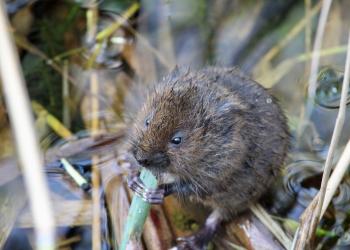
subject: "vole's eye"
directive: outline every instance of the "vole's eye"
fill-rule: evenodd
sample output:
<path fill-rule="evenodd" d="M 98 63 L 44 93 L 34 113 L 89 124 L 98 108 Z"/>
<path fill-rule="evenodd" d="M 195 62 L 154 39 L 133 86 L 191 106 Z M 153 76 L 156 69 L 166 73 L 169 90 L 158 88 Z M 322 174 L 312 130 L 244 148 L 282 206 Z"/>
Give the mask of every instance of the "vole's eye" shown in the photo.
<path fill-rule="evenodd" d="M 171 143 L 174 144 L 178 145 L 179 144 L 182 142 L 182 138 L 180 137 L 174 137 L 171 139 Z"/>
<path fill-rule="evenodd" d="M 145 126 L 148 127 L 150 123 L 150 121 L 151 120 L 147 119 L 145 121 Z"/>

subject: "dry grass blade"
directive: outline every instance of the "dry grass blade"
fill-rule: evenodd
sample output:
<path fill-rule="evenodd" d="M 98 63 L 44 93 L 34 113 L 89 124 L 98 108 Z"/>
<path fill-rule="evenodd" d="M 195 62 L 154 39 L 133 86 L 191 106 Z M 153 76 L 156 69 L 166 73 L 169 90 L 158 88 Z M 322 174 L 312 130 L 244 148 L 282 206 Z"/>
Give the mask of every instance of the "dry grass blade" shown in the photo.
<path fill-rule="evenodd" d="M 0 37 L 0 71 L 3 83 L 3 89 L 6 103 L 14 134 L 19 159 L 21 164 L 28 193 L 35 226 L 36 236 L 36 249 L 54 249 L 55 243 L 55 238 L 54 221 L 50 204 L 48 187 L 43 172 L 43 159 L 35 133 L 33 117 L 30 108 L 30 104 L 19 62 L 15 47 L 8 28 L 8 22 L 3 1 L 0 4 L 0 29 L 2 33 Z"/>
<path fill-rule="evenodd" d="M 62 87 L 62 99 L 63 107 L 63 123 L 65 127 L 69 129 L 70 127 L 71 121 L 69 105 L 69 100 L 70 92 L 68 78 L 68 73 L 69 69 L 68 64 L 68 60 L 64 60 L 63 64 L 63 68 Z"/>
<path fill-rule="evenodd" d="M 46 122 L 54 132 L 58 134 L 61 137 L 65 139 L 73 138 L 73 134 L 54 116 L 47 111 L 42 105 L 35 101 L 32 101 L 32 107 L 37 116 L 39 117 L 41 116 L 45 118 Z"/>
<path fill-rule="evenodd" d="M 335 149 L 338 143 L 340 136 L 344 123 L 346 111 L 346 105 L 349 86 L 350 56 L 350 29 L 349 32 L 348 43 L 346 63 L 341 95 L 339 111 L 334 129 L 330 146 L 325 164 L 321 186 L 319 194 L 314 198 L 317 204 L 315 210 L 311 214 L 311 218 L 308 232 L 308 236 L 304 241 L 310 241 L 314 234 L 318 223 L 320 218 L 321 211 L 324 206 L 324 200 L 327 186 L 330 174 L 332 167 L 332 163 Z M 296 249 L 304 249 L 302 248 L 298 248 L 298 246 L 304 246 L 305 243 L 301 242 L 297 242 Z M 330 197 L 328 195 L 327 206 L 322 210 L 325 210 L 328 205 L 330 201 Z M 343 176 L 339 174 L 339 179 L 338 186 Z M 337 186 L 334 186 L 334 193 L 337 187 Z M 301 225 L 302 227 L 306 225 Z"/>
<path fill-rule="evenodd" d="M 311 22 L 312 12 L 311 7 L 312 5 L 311 0 L 304 0 L 305 6 L 305 17 L 306 21 L 305 28 L 305 51 L 306 53 L 310 53 L 311 51 Z M 322 2 L 320 2 L 316 5 L 318 5 Z"/>
<path fill-rule="evenodd" d="M 254 214 L 270 231 L 286 249 L 290 249 L 291 245 L 292 247 L 292 242 L 290 238 L 286 235 L 282 229 L 269 215 L 264 209 L 261 205 L 257 204 L 249 207 Z"/>
<path fill-rule="evenodd" d="M 16 178 L 18 179 L 12 181 L 1 187 L 1 191 L 0 214 L 0 249 L 3 249 L 6 242 L 14 226 L 19 214 L 23 209 L 27 201 L 26 194 L 22 191 L 24 190 L 24 186 L 21 178 Z M 11 167 L 16 167 L 15 165 Z"/>
<path fill-rule="evenodd" d="M 266 88 L 270 88 L 272 87 L 278 82 L 286 75 L 290 72 L 293 67 L 298 63 L 306 62 L 312 58 L 312 54 L 310 53 L 304 53 L 295 57 L 286 59 L 277 65 L 273 70 L 267 71 L 256 79 L 258 80 L 256 81 L 264 83 L 262 85 Z M 325 49 L 320 51 L 320 57 L 325 57 L 344 53 L 348 50 L 346 45 L 343 46 L 338 46 L 330 48 Z"/>
<path fill-rule="evenodd" d="M 311 19 L 313 17 L 318 13 L 321 7 L 321 2 L 319 2 L 310 10 L 307 16 L 299 21 L 290 31 L 290 32 L 273 47 L 266 53 L 258 63 L 255 70 L 254 74 L 260 77 L 266 70 L 269 66 L 270 62 L 274 57 L 280 53 L 283 48 L 290 42 L 302 31 L 304 27 L 308 27 Z M 305 52 L 309 54 L 310 51 Z"/>

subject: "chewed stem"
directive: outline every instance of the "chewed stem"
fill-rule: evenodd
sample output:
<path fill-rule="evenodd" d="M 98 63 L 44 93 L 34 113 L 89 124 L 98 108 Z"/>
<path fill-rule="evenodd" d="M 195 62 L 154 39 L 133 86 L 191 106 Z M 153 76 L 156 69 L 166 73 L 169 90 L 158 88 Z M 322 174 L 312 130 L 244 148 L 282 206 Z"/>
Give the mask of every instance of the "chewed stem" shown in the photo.
<path fill-rule="evenodd" d="M 133 245 L 140 240 L 142 233 L 144 224 L 149 212 L 151 204 L 147 203 L 143 199 L 136 195 L 134 195 L 132 201 L 129 212 L 126 224 L 124 227 L 123 235 L 120 247 L 120 250 L 125 250 L 129 246 Z M 140 178 L 144 184 L 148 188 L 157 188 L 157 181 L 155 177 L 151 172 L 146 169 L 143 169 L 140 174 Z"/>

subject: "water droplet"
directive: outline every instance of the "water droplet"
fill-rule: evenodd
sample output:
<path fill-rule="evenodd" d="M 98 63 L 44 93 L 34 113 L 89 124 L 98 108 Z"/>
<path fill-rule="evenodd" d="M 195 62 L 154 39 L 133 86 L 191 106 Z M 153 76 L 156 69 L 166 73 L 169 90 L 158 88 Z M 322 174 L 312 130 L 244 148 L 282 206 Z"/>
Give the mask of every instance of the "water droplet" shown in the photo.
<path fill-rule="evenodd" d="M 332 92 L 333 94 L 337 94 L 338 90 L 337 88 L 333 86 L 332 88 Z"/>

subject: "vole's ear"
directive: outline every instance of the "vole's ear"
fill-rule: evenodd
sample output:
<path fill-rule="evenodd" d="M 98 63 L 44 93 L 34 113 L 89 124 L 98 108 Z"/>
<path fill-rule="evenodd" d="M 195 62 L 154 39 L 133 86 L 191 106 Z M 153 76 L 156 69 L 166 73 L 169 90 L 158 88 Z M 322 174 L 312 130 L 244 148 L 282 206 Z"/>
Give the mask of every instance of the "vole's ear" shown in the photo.
<path fill-rule="evenodd" d="M 216 113 L 219 116 L 224 116 L 230 113 L 238 115 L 243 113 L 245 108 L 240 106 L 238 103 L 236 103 L 228 101 L 224 101 L 217 106 Z"/>

